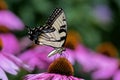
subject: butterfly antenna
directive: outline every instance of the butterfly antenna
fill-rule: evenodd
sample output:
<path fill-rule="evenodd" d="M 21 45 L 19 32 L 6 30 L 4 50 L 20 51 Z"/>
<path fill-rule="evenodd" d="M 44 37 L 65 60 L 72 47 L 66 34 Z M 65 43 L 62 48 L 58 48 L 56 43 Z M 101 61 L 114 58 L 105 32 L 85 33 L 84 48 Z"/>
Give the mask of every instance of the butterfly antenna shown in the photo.
<path fill-rule="evenodd" d="M 25 24 L 25 28 L 29 29 L 30 27 L 26 25 Z"/>
<path fill-rule="evenodd" d="M 25 28 L 27 28 L 28 32 L 29 35 L 32 30 L 29 26 L 25 25 Z"/>
<path fill-rule="evenodd" d="M 31 31 L 31 28 L 29 26 L 25 25 L 25 29 L 26 27 L 28 31 Z"/>

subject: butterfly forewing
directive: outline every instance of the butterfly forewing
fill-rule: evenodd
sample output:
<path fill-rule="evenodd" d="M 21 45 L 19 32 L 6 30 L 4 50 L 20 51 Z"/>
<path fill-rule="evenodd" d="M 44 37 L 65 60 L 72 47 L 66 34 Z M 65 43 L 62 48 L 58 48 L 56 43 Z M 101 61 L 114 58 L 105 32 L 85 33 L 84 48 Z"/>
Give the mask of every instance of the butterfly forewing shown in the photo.
<path fill-rule="evenodd" d="M 67 25 L 65 16 L 64 12 L 60 7 L 58 10 L 58 8 L 54 10 L 52 14 L 49 18 L 46 23 L 43 27 L 43 31 L 44 30 L 46 31 L 41 35 L 39 36 L 38 40 L 40 43 L 38 44 L 46 45 L 54 47 L 62 47 L 64 45 L 66 38 Z M 55 30 L 53 31 L 48 31 L 52 29 L 53 29 Z"/>

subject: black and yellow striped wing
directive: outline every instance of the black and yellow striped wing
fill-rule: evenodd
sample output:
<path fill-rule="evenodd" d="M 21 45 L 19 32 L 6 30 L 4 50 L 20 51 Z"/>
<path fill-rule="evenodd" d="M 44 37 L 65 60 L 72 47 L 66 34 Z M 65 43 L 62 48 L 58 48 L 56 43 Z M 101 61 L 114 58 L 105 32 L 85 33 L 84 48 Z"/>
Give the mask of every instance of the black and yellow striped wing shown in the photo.
<path fill-rule="evenodd" d="M 61 47 L 64 45 L 66 39 L 67 33 L 67 25 L 65 15 L 63 9 L 59 8 L 56 8 L 53 12 L 51 16 L 49 18 L 46 23 L 42 28 L 42 32 L 44 32 L 42 34 L 38 36 L 38 43 L 42 45 L 46 45 L 51 46 L 56 48 Z"/>

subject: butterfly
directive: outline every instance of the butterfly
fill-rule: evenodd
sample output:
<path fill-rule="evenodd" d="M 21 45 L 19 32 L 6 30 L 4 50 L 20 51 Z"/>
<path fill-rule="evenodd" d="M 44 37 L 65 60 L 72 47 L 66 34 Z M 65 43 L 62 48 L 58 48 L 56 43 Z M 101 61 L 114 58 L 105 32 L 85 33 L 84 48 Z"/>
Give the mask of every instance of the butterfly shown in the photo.
<path fill-rule="evenodd" d="M 62 8 L 57 8 L 53 11 L 52 15 L 51 15 L 43 26 L 35 27 L 37 28 L 32 28 L 32 29 L 28 27 L 28 34 L 30 39 L 35 42 L 35 44 L 45 45 L 50 46 L 54 48 L 54 50 L 49 53 L 48 56 L 49 57 L 54 55 L 58 53 L 61 54 L 62 54 L 63 51 L 65 51 L 65 48 L 63 47 L 65 43 L 67 34 L 67 25 L 65 16 L 64 12 Z"/>

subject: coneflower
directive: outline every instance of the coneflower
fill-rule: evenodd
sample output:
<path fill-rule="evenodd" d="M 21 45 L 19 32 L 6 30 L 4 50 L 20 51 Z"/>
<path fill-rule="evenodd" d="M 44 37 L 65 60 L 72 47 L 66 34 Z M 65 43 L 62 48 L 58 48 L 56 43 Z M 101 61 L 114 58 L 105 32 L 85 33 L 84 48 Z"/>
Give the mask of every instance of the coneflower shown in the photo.
<path fill-rule="evenodd" d="M 50 65 L 47 72 L 42 73 L 38 74 L 30 74 L 26 76 L 25 76 L 24 80 L 84 80 L 73 76 L 74 72 L 74 70 L 71 64 L 67 59 L 63 57 L 60 57 L 58 58 L 50 64 Z"/>

